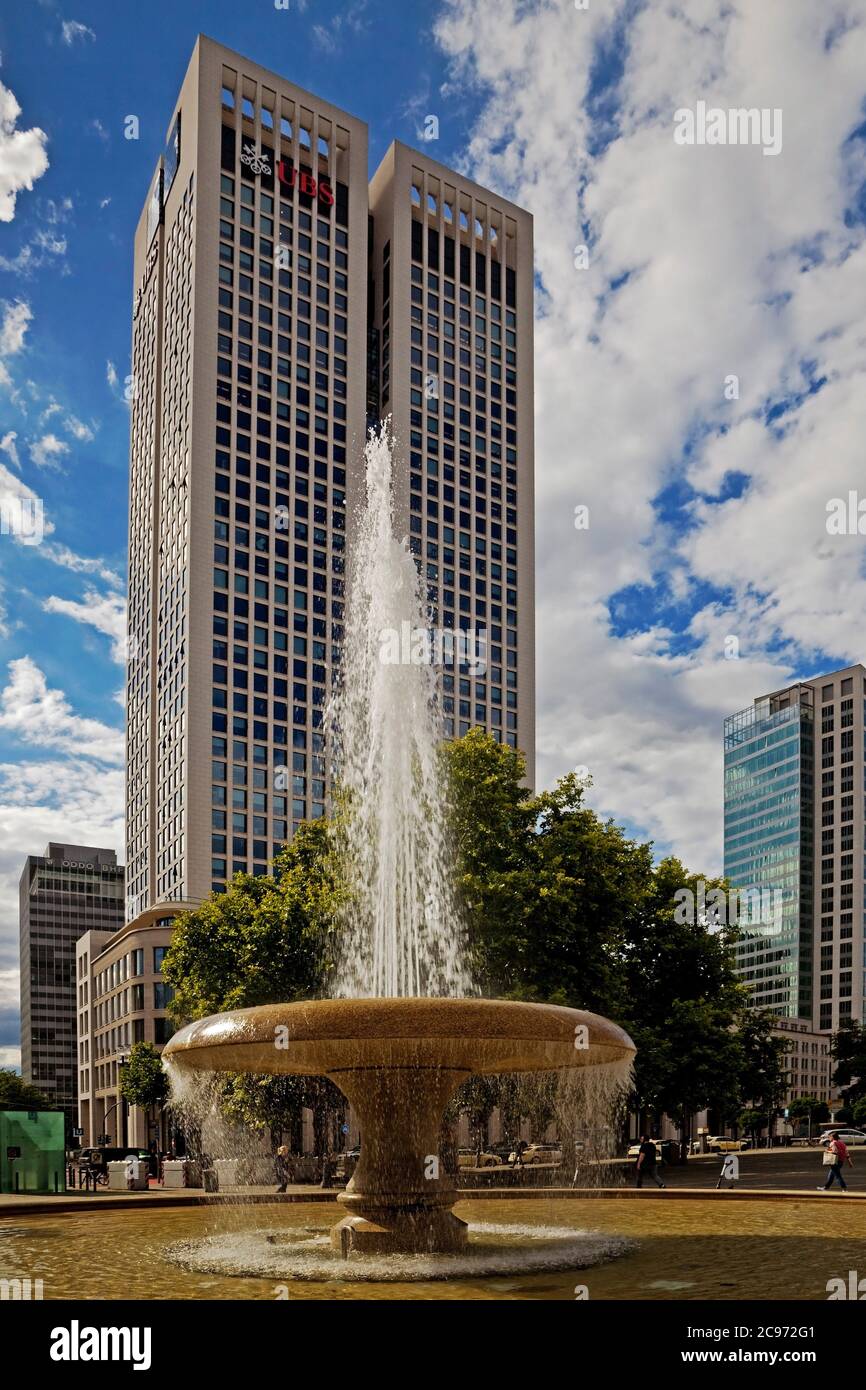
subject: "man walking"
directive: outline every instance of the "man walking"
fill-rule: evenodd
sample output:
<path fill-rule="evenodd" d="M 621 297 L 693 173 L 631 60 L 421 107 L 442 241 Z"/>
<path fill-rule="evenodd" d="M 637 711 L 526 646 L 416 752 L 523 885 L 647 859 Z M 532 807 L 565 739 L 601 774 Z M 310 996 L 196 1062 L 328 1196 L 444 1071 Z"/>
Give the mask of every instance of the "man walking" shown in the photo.
<path fill-rule="evenodd" d="M 816 1190 L 826 1191 L 831 1187 L 834 1179 L 838 1181 L 844 1193 L 848 1191 L 843 1174 L 843 1167 L 846 1161 L 853 1169 L 853 1164 L 846 1145 L 840 1138 L 834 1137 L 826 1148 L 823 1161 L 828 1170 L 826 1182 Z"/>
<path fill-rule="evenodd" d="M 648 1135 L 644 1134 L 641 1139 L 636 1166 L 636 1187 L 641 1189 L 644 1176 L 650 1177 L 661 1190 L 666 1186 L 656 1173 L 657 1153 L 655 1142 L 650 1139 Z"/>

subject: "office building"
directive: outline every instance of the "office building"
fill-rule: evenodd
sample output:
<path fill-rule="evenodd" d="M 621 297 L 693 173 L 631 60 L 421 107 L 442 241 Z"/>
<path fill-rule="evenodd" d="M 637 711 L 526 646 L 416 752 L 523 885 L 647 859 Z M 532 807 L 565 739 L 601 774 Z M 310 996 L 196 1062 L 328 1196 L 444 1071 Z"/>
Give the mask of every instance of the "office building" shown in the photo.
<path fill-rule="evenodd" d="M 866 1008 L 866 956 L 864 952 L 864 832 L 866 669 L 858 664 L 758 697 L 752 706 L 725 720 L 725 874 L 739 890 L 754 890 L 768 909 L 746 922 L 737 953 L 740 975 L 750 985 L 755 1006 L 767 1006 L 782 1017 L 809 1021 L 822 1034 L 851 1018 L 863 1019 Z"/>
<path fill-rule="evenodd" d="M 371 310 L 379 379 L 379 415 L 391 417 L 402 467 L 395 490 L 395 520 L 400 534 L 408 534 L 424 578 L 434 625 L 466 635 L 456 652 L 470 658 L 443 670 L 441 679 L 445 734 L 458 736 L 479 725 L 526 754 L 529 780 L 534 776 L 534 532 L 533 229 L 529 213 L 397 141 L 390 148 L 371 182 L 372 247 L 370 264 Z"/>
<path fill-rule="evenodd" d="M 159 1106 L 148 1113 L 126 1104 L 120 1090 L 122 1071 L 134 1043 L 149 1042 L 160 1051 L 175 1030 L 168 1011 L 173 989 L 162 977 L 162 961 L 170 943 L 175 913 L 191 905 L 180 904 L 168 911 L 164 906 L 150 909 L 115 933 L 93 930 L 83 933 L 76 946 L 75 973 L 77 1013 L 79 1126 L 83 1132 L 81 1146 L 99 1145 L 148 1147 L 154 1139 L 162 1151 L 168 1147 L 170 1126 L 168 1116 Z"/>
<path fill-rule="evenodd" d="M 533 609 L 532 232 L 529 214 L 396 143 L 369 186 L 366 124 L 213 41 L 199 36 L 135 236 L 130 508 L 127 865 L 130 921 L 157 903 L 198 902 L 242 871 L 262 873 L 301 820 L 325 813 L 327 793 L 322 721 L 341 644 L 345 577 L 353 511 L 364 495 L 363 447 L 367 425 L 391 414 L 399 451 L 395 512 L 425 574 L 434 624 L 483 634 L 483 660 L 442 672 L 444 733 L 459 733 L 478 723 L 526 751 L 531 773 L 534 753 Z"/>
<path fill-rule="evenodd" d="M 124 923 L 124 872 L 112 850 L 51 842 L 41 856 L 28 856 L 19 882 L 21 1026 L 22 1075 L 65 1111 L 68 1134 L 77 1123 L 76 997 L 76 943 L 87 931 L 98 930 L 108 940 Z"/>

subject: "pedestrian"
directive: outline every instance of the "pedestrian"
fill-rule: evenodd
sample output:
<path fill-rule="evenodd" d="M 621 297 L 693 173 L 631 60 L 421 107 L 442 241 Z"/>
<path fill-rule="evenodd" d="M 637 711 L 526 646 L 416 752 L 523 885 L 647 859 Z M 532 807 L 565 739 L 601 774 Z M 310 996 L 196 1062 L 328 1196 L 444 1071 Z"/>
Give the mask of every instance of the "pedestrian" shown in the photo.
<path fill-rule="evenodd" d="M 837 1137 L 833 1137 L 826 1146 L 822 1162 L 828 1171 L 826 1182 L 816 1190 L 827 1191 L 832 1185 L 835 1178 L 839 1183 L 844 1193 L 848 1190 L 842 1171 L 846 1160 L 850 1168 L 854 1166 L 844 1142 Z"/>
<path fill-rule="evenodd" d="M 641 1188 L 644 1175 L 651 1178 L 660 1189 L 664 1189 L 665 1185 L 656 1172 L 656 1165 L 658 1156 L 655 1142 L 646 1135 L 642 1135 L 636 1163 L 636 1187 Z"/>
<path fill-rule="evenodd" d="M 723 1157 L 722 1168 L 716 1186 L 717 1191 L 721 1187 L 723 1180 L 728 1182 L 729 1188 L 734 1186 L 736 1181 L 739 1177 L 739 1162 L 736 1154 L 732 1153 L 726 1153 Z"/>
<path fill-rule="evenodd" d="M 287 1145 L 280 1145 L 276 1150 L 274 1162 L 277 1181 L 276 1193 L 285 1193 L 291 1176 Z"/>
<path fill-rule="evenodd" d="M 330 1188 L 334 1182 L 335 1165 L 334 1160 L 330 1152 L 326 1150 L 322 1157 L 321 1166 L 321 1179 L 320 1186 L 323 1188 Z"/>

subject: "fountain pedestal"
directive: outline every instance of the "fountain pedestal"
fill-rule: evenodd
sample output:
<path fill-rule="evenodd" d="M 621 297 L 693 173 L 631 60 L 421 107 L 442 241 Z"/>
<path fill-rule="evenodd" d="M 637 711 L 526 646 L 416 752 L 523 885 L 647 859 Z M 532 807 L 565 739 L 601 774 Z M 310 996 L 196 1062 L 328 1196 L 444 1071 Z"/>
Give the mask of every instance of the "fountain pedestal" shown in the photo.
<path fill-rule="evenodd" d="M 449 1099 L 470 1074 L 467 1070 L 406 1066 L 332 1070 L 329 1075 L 351 1103 L 362 1133 L 361 1155 L 353 1176 L 339 1200 L 348 1213 L 331 1231 L 331 1243 L 347 1257 L 354 1253 L 365 1254 L 439 1252 L 458 1253 L 466 1245 L 468 1226 L 451 1212 L 457 1195 L 452 1177 L 444 1171 L 440 1156 L 442 1119 Z"/>
<path fill-rule="evenodd" d="M 447 1102 L 469 1076 L 513 1072 L 562 1071 L 601 1066 L 628 1067 L 635 1046 L 621 1028 L 595 1014 L 558 1006 L 508 1001 L 424 997 L 324 1000 L 262 1006 L 216 1015 L 187 1025 L 170 1040 L 163 1055 L 183 1069 L 261 1074 L 288 1073 L 327 1076 L 343 1091 L 355 1111 L 361 1130 L 361 1159 L 341 1201 L 348 1213 L 332 1232 L 332 1242 L 346 1253 L 450 1253 L 464 1248 L 467 1227 L 450 1211 L 457 1194 L 451 1177 L 441 1169 L 440 1129 Z"/>

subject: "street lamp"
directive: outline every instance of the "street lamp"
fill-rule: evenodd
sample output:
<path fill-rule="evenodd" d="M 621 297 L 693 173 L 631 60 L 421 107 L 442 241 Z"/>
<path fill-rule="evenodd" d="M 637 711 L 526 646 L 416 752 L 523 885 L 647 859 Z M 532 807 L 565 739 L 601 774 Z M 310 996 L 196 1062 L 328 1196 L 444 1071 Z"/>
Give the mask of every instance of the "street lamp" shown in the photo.
<path fill-rule="evenodd" d="M 103 1134 L 101 1142 L 104 1145 L 108 1143 L 109 1135 L 107 1129 L 107 1121 L 112 1112 L 125 1102 L 121 1092 L 118 1099 L 106 1112 L 103 1118 Z M 118 1058 L 118 1069 L 121 1069 L 129 1064 L 130 1057 L 127 1052 L 126 1054 L 121 1054 Z M 121 1083 L 119 1077 L 118 1082 L 119 1091 Z"/>

